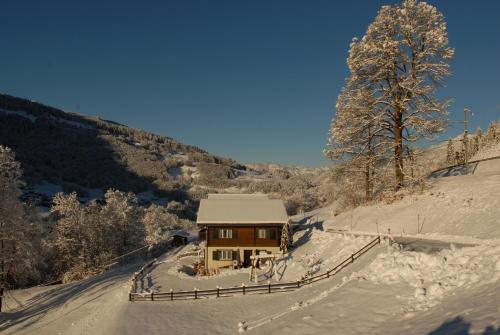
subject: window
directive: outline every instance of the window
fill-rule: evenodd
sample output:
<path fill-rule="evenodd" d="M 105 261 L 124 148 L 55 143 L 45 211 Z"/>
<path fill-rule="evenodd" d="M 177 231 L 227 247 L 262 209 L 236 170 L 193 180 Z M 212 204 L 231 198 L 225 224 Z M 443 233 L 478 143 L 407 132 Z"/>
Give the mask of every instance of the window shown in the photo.
<path fill-rule="evenodd" d="M 225 229 L 218 229 L 218 235 L 217 235 L 219 239 L 232 239 L 233 237 L 233 230 L 231 229 L 227 229 L 223 228 Z"/>
<path fill-rule="evenodd" d="M 274 240 L 275 238 L 275 230 L 273 229 L 257 229 L 257 238 L 260 239 L 265 239 Z"/>
<path fill-rule="evenodd" d="M 232 260 L 232 250 L 218 250 L 219 255 L 218 259 L 221 260 Z"/>

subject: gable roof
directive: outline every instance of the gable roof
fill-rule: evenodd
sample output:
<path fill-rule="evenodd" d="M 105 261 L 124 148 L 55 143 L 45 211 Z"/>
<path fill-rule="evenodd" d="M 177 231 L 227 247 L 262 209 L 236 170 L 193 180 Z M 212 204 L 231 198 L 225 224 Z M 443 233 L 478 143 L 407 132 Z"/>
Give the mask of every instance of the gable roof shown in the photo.
<path fill-rule="evenodd" d="M 198 211 L 197 224 L 285 224 L 288 220 L 288 218 L 283 201 L 279 199 L 269 199 L 266 195 L 258 194 L 254 195 L 244 194 L 209 194 L 207 199 L 200 200 L 200 206 Z"/>

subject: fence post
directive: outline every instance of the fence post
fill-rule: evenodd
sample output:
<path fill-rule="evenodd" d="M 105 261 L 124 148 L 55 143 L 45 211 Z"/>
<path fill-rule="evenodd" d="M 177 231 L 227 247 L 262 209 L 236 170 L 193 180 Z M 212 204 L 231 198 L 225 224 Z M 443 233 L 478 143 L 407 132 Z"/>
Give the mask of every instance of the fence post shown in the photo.
<path fill-rule="evenodd" d="M 297 280 L 297 288 L 300 288 L 300 280 Z"/>
<path fill-rule="evenodd" d="M 246 284 L 242 283 L 242 287 L 243 295 L 245 295 L 245 285 Z"/>
<path fill-rule="evenodd" d="M 173 300 L 173 289 L 170 289 L 170 296 L 172 302 Z"/>
<path fill-rule="evenodd" d="M 351 263 L 355 262 L 354 261 L 354 254 L 352 254 L 351 257 Z"/>
<path fill-rule="evenodd" d="M 197 288 L 194 289 L 195 299 L 197 299 L 197 290 L 198 292 Z"/>
<path fill-rule="evenodd" d="M 219 295 L 220 289 L 218 285 L 217 287 L 217 298 L 219 298 L 219 297 L 220 293 Z"/>
<path fill-rule="evenodd" d="M 270 295 L 271 291 L 271 284 L 269 280 L 268 282 L 268 292 Z"/>
<path fill-rule="evenodd" d="M 132 294 L 133 293 L 129 292 L 129 301 L 132 301 Z M 1 310 L 1 294 L 0 296 L 0 312 Z"/>
<path fill-rule="evenodd" d="M 151 301 L 154 301 L 154 294 L 155 293 L 151 292 Z"/>

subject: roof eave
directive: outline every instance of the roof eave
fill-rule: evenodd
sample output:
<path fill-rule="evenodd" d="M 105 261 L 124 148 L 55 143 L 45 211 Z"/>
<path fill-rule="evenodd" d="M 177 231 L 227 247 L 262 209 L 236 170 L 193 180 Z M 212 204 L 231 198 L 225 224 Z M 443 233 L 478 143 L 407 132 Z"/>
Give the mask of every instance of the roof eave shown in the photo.
<path fill-rule="evenodd" d="M 215 221 L 209 220 L 200 220 L 202 221 L 197 221 L 197 225 L 207 225 L 211 224 L 218 225 L 237 225 L 241 224 L 250 225 L 273 224 L 285 224 L 289 221 L 287 220 L 283 220 L 261 221 L 234 221 L 236 220 L 228 221 L 223 221 L 219 220 Z"/>

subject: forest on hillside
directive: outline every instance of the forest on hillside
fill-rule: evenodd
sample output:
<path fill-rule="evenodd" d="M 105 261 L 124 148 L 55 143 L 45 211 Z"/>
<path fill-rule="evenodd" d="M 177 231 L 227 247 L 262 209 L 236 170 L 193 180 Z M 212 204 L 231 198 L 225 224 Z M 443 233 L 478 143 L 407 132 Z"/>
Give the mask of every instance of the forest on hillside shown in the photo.
<path fill-rule="evenodd" d="M 0 120 L 2 127 L 0 134 L 0 144 L 12 149 L 23 170 L 23 180 L 29 185 L 45 182 L 61 185 L 65 193 L 76 192 L 81 199 L 87 197 L 90 189 L 101 189 L 103 193 L 110 188 L 132 193 L 152 192 L 155 197 L 181 203 L 184 208 L 177 214 L 193 220 L 198 201 L 208 193 L 235 192 L 251 193 L 256 192 L 271 193 L 284 199 L 290 214 L 312 209 L 331 201 L 331 192 L 324 187 L 330 180 L 329 169 L 309 169 L 297 167 L 284 167 L 271 164 L 241 164 L 231 159 L 212 155 L 197 147 L 183 144 L 171 138 L 128 127 L 114 122 L 68 112 L 38 103 L 0 93 Z M 46 198 L 45 203 L 52 201 Z"/>

